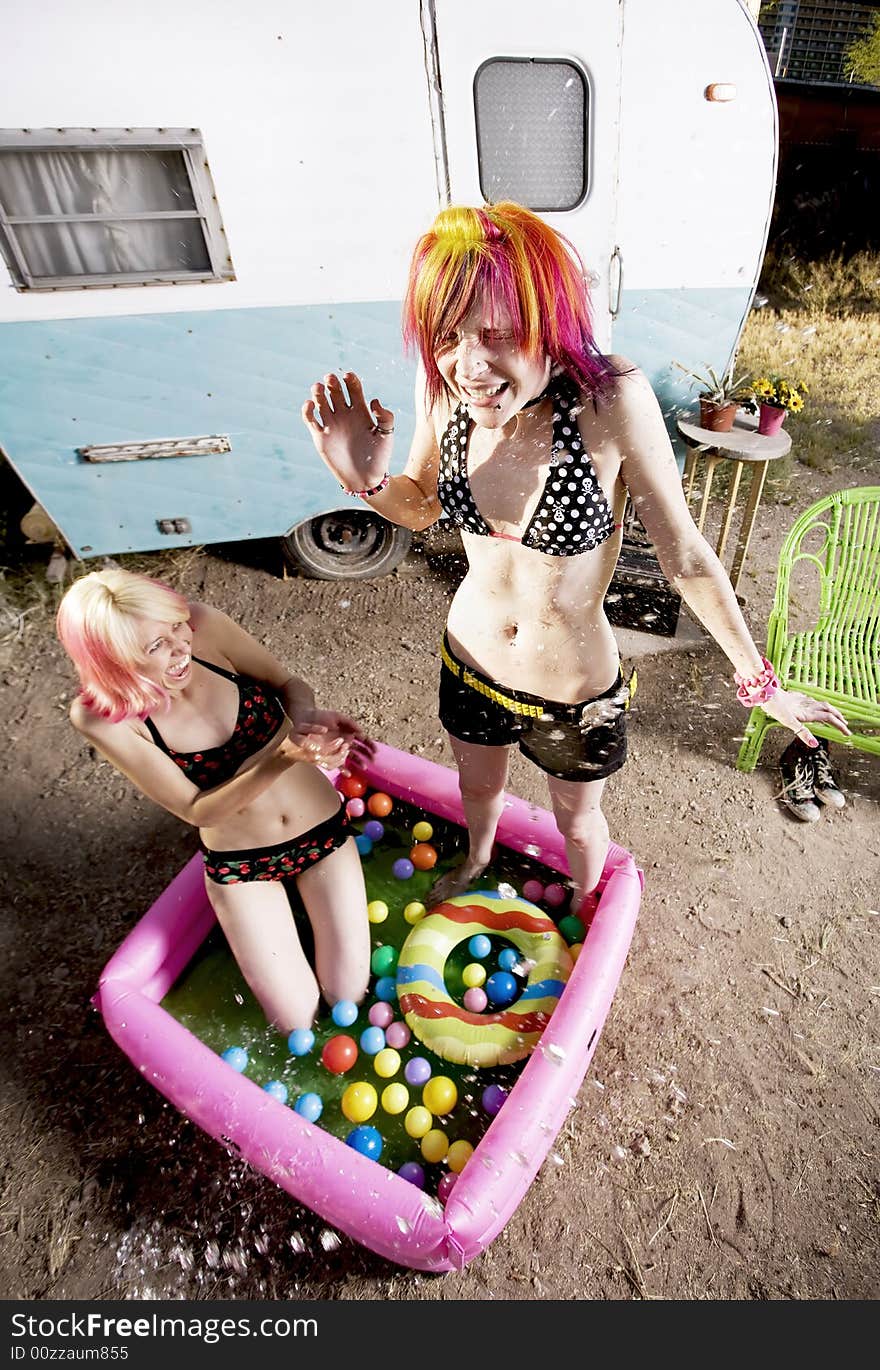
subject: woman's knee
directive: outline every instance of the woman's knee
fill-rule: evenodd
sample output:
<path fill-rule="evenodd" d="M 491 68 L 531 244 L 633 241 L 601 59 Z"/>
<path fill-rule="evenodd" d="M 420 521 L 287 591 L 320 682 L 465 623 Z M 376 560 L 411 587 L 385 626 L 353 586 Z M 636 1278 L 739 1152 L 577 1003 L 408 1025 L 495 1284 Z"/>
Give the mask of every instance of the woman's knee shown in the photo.
<path fill-rule="evenodd" d="M 589 848 L 599 841 L 607 842 L 609 835 L 608 824 L 601 807 L 597 806 L 582 810 L 573 810 L 560 806 L 556 812 L 556 819 L 559 829 L 565 840 L 578 847 Z"/>

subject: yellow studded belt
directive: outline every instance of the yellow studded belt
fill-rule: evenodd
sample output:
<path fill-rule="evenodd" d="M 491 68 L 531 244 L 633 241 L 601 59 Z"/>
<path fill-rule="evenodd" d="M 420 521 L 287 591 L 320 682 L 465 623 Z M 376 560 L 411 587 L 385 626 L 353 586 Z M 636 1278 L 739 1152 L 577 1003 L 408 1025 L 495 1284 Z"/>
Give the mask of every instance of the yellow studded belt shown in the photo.
<path fill-rule="evenodd" d="M 561 707 L 576 713 L 579 705 L 539 704 L 527 703 L 517 700 L 483 681 L 464 665 L 455 660 L 450 654 L 444 639 L 441 643 L 441 658 L 445 666 L 466 685 L 503 708 L 516 715 L 533 718 L 543 718 L 550 708 L 557 714 Z M 635 670 L 626 684 L 627 696 L 625 708 L 629 709 L 631 699 L 635 692 L 637 681 Z"/>

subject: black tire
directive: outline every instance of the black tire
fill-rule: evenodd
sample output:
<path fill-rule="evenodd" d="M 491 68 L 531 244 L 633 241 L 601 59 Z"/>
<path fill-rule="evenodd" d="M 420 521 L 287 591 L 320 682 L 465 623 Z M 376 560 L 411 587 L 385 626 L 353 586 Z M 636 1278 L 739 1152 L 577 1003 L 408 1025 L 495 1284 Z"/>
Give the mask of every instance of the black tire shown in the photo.
<path fill-rule="evenodd" d="M 293 528 L 281 541 L 284 557 L 291 567 L 313 578 L 332 580 L 364 580 L 384 576 L 398 566 L 408 552 L 412 536 L 410 530 L 391 523 L 367 509 L 343 508 L 312 518 Z"/>

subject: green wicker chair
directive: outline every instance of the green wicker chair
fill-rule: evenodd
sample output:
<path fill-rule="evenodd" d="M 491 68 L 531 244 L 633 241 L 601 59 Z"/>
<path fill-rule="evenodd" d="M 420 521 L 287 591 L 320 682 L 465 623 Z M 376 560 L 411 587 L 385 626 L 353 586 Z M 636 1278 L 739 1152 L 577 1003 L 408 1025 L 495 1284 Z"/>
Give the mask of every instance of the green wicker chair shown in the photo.
<path fill-rule="evenodd" d="M 814 734 L 880 756 L 880 496 L 880 485 L 840 491 L 813 504 L 794 523 L 780 551 L 774 605 L 769 619 L 766 652 L 784 687 L 834 704 L 843 713 L 853 733 L 848 739 L 828 725 L 809 723 Z M 799 562 L 812 563 L 818 575 L 819 591 L 815 626 L 795 633 L 789 629 L 790 573 Z M 757 764 L 767 729 L 779 725 L 757 706 L 751 712 L 736 764 L 739 771 L 752 771 Z"/>

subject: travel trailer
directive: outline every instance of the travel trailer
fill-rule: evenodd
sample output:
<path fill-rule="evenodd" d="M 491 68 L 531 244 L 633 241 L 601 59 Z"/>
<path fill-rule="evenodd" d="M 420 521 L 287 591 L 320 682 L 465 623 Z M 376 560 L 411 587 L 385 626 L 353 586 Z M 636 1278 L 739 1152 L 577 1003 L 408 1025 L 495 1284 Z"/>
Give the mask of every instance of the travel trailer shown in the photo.
<path fill-rule="evenodd" d="M 77 558 L 259 538 L 280 538 L 291 562 L 315 576 L 366 578 L 392 569 L 410 539 L 341 491 L 318 458 L 299 414 L 312 382 L 331 369 L 352 368 L 398 417 L 394 469 L 402 468 L 412 431 L 414 360 L 401 351 L 400 309 L 410 251 L 441 205 L 513 198 L 534 208 L 575 243 L 591 274 L 597 340 L 645 369 L 670 419 L 694 398 L 680 364 L 722 369 L 733 357 L 759 276 L 773 200 L 777 143 L 774 87 L 756 24 L 741 0 L 498 0 L 298 1 L 155 0 L 148 12 L 102 0 L 41 0 L 6 11 L 0 25 L 5 60 L 0 104 L 0 450 Z"/>

